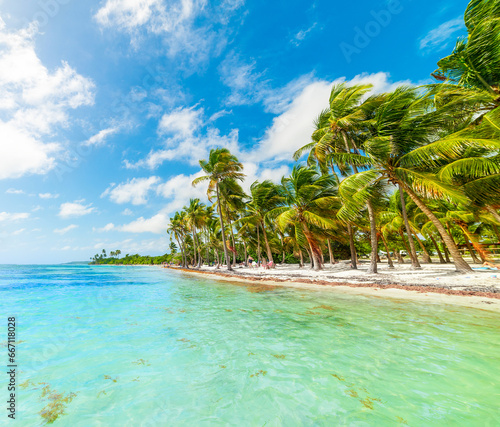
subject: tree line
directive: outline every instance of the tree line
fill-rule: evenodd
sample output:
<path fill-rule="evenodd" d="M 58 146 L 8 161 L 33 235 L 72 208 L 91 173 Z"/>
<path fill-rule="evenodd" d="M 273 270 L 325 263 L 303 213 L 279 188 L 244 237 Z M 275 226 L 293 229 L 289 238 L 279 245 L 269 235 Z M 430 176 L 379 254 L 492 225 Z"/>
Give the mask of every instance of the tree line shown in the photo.
<path fill-rule="evenodd" d="M 282 178 L 279 184 L 268 181 L 252 183 L 249 195 L 243 191 L 240 184 L 245 177 L 242 164 L 225 148 L 211 149 L 208 159 L 199 161 L 204 175 L 194 180 L 193 185 L 207 183 L 208 207 L 195 198 L 171 218 L 168 232 L 179 250 L 174 259 L 184 266 L 206 263 L 225 264 L 230 271 L 237 261 L 246 262 L 249 255 L 272 263 L 296 260 L 302 266 L 306 258 L 316 270 L 321 269 L 327 255 L 332 262 L 347 251 L 352 268 L 357 268 L 358 254 L 370 246 L 370 273 L 376 273 L 380 252 L 386 255 L 389 266 L 393 266 L 392 256 L 402 262 L 402 249 L 407 253 L 414 268 L 420 268 L 420 262 L 431 262 L 431 255 L 436 254 L 441 262 L 453 262 L 457 271 L 466 272 L 472 270 L 459 247 L 465 247 L 474 262 L 487 261 L 492 255 L 483 244 L 500 242 L 500 125 L 498 106 L 500 102 L 500 1 L 470 1 L 464 16 L 468 37 L 459 40 L 451 54 L 438 62 L 438 68 L 432 74 L 437 83 L 420 86 L 401 86 L 388 93 L 373 94 L 371 85 L 336 84 L 331 91 L 329 102 L 316 120 L 311 140 L 295 153 L 294 161 L 306 160 L 295 165 L 290 175 Z"/>

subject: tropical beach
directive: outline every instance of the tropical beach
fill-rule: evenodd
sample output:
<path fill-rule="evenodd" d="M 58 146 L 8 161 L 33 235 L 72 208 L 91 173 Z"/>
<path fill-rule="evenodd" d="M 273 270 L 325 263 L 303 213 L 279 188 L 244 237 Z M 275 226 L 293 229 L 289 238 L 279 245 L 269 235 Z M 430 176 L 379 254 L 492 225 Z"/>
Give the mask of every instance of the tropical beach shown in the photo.
<path fill-rule="evenodd" d="M 325 0 L 282 2 L 175 0 L 90 0 L 86 2 L 27 2 L 23 9 L 0 2 L 0 187 L 5 208 L 0 215 L 0 310 L 6 322 L 0 340 L 6 374 L 0 382 L 4 404 L 0 425 L 81 427 L 232 426 L 499 426 L 498 405 L 500 366 L 500 0 L 389 2 L 332 3 Z"/>

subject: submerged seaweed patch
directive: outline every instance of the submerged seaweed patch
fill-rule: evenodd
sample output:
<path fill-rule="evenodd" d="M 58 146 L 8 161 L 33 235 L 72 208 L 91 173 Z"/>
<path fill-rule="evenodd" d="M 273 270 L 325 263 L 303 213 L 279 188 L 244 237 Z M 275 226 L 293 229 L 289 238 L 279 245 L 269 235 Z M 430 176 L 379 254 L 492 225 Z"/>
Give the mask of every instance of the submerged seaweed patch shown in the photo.
<path fill-rule="evenodd" d="M 111 376 L 107 375 L 103 375 L 104 379 L 107 380 L 111 380 L 116 383 L 118 378 L 119 377 L 117 377 L 113 379 Z"/>
<path fill-rule="evenodd" d="M 319 306 L 313 307 L 313 309 L 320 309 L 329 310 L 333 310 L 335 309 L 331 306 L 327 305 L 321 305 Z"/>
<path fill-rule="evenodd" d="M 52 424 L 60 416 L 65 414 L 65 410 L 67 405 L 77 396 L 77 393 L 70 392 L 70 393 L 65 395 L 57 392 L 56 390 L 51 389 L 50 385 L 46 385 L 42 390 L 40 397 L 40 401 L 46 399 L 50 401 L 39 413 L 44 420 L 46 424 Z"/>
<path fill-rule="evenodd" d="M 139 365 L 150 366 L 150 363 L 149 365 L 148 361 L 149 360 L 139 359 L 131 363 Z"/>
<path fill-rule="evenodd" d="M 285 359 L 285 355 L 279 354 L 272 354 L 273 357 L 280 359 Z"/>
<path fill-rule="evenodd" d="M 24 382 L 20 384 L 19 383 L 19 387 L 24 389 L 30 386 L 30 385 L 32 386 L 36 386 L 36 384 L 34 383 L 29 379 Z"/>
<path fill-rule="evenodd" d="M 345 391 L 346 394 L 352 397 L 358 398 L 357 397 L 359 396 L 357 392 L 353 389 L 349 389 Z"/>
<path fill-rule="evenodd" d="M 352 397 L 357 398 L 363 406 L 368 409 L 373 410 L 374 408 L 374 402 L 382 402 L 379 398 L 370 397 L 368 391 L 363 387 L 357 387 L 358 391 L 354 389 L 354 384 L 349 384 L 345 386 L 350 388 L 343 391 L 348 395 Z M 336 374 L 330 374 L 341 381 L 345 380 L 344 378 Z M 360 395 L 362 391 L 366 395 L 363 399 Z"/>
<path fill-rule="evenodd" d="M 260 370 L 256 373 L 249 376 L 252 377 L 258 377 L 260 375 L 265 376 L 267 373 L 267 371 Z"/>
<path fill-rule="evenodd" d="M 271 291 L 277 288 L 277 286 L 267 285 L 248 285 L 246 288 L 249 292 L 254 293 L 259 293 L 264 292 Z"/>

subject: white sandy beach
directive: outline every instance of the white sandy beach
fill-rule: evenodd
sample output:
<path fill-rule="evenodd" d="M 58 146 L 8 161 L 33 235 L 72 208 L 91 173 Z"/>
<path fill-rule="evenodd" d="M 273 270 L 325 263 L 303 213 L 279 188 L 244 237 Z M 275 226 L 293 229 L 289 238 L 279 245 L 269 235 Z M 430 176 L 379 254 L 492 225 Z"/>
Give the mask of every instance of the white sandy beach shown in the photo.
<path fill-rule="evenodd" d="M 500 271 L 489 270 L 475 271 L 470 274 L 460 274 L 455 272 L 453 264 L 423 264 L 421 270 L 412 270 L 410 264 L 395 265 L 395 269 L 389 269 L 386 264 L 379 264 L 379 274 L 367 274 L 368 262 L 361 262 L 357 270 L 350 269 L 348 261 L 332 265 L 326 264 L 322 271 L 314 271 L 307 266 L 300 269 L 298 265 L 279 265 L 274 269 L 241 267 L 237 266 L 231 274 L 227 273 L 224 267 L 218 268 L 205 266 L 199 269 L 190 269 L 188 273 L 197 274 L 216 273 L 214 279 L 221 280 L 254 283 L 257 279 L 259 284 L 279 286 L 287 286 L 321 290 L 330 289 L 337 292 L 393 298 L 419 300 L 423 302 L 453 304 L 478 308 L 500 312 L 500 299 L 488 297 L 488 295 L 459 295 L 458 292 L 476 292 L 493 294 L 500 292 Z M 437 288 L 457 294 L 436 293 L 429 288 Z M 386 287 L 387 285 L 403 285 L 405 289 Z M 415 287 L 415 292 L 410 288 Z M 431 287 L 423 289 L 419 287 Z"/>

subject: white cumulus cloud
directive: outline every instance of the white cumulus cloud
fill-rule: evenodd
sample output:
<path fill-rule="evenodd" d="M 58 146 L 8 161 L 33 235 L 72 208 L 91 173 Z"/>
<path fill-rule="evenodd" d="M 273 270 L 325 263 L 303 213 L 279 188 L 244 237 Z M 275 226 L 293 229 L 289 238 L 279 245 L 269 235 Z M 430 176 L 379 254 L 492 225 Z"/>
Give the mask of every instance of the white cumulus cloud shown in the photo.
<path fill-rule="evenodd" d="M 86 205 L 82 204 L 83 200 L 79 200 L 81 201 L 69 202 L 61 204 L 59 213 L 58 214 L 61 218 L 65 218 L 78 217 L 86 215 L 92 213 L 96 209 L 90 204 Z"/>
<path fill-rule="evenodd" d="M 135 205 L 139 205 L 147 203 L 147 195 L 160 180 L 157 176 L 153 176 L 148 178 L 134 178 L 124 183 L 117 185 L 112 185 L 102 193 L 101 197 L 109 196 L 110 200 L 118 204 L 131 203 Z"/>
<path fill-rule="evenodd" d="M 35 50 L 35 37 L 38 32 L 37 27 L 33 24 L 21 30 L 9 31 L 0 17 L 0 134 L 4 143 L 0 144 L 0 179 L 17 178 L 27 174 L 44 174 L 55 166 L 57 156 L 64 151 L 56 138 L 58 127 L 69 125 L 69 111 L 85 105 L 92 105 L 94 101 L 94 85 L 92 81 L 80 75 L 67 63 L 63 61 L 60 66 L 51 71 L 42 63 Z"/>
<path fill-rule="evenodd" d="M 121 231 L 135 233 L 144 233 L 146 232 L 158 234 L 162 234 L 166 233 L 166 229 L 169 223 L 169 219 L 165 213 L 159 213 L 150 218 L 141 217 L 130 223 L 117 228 Z"/>

